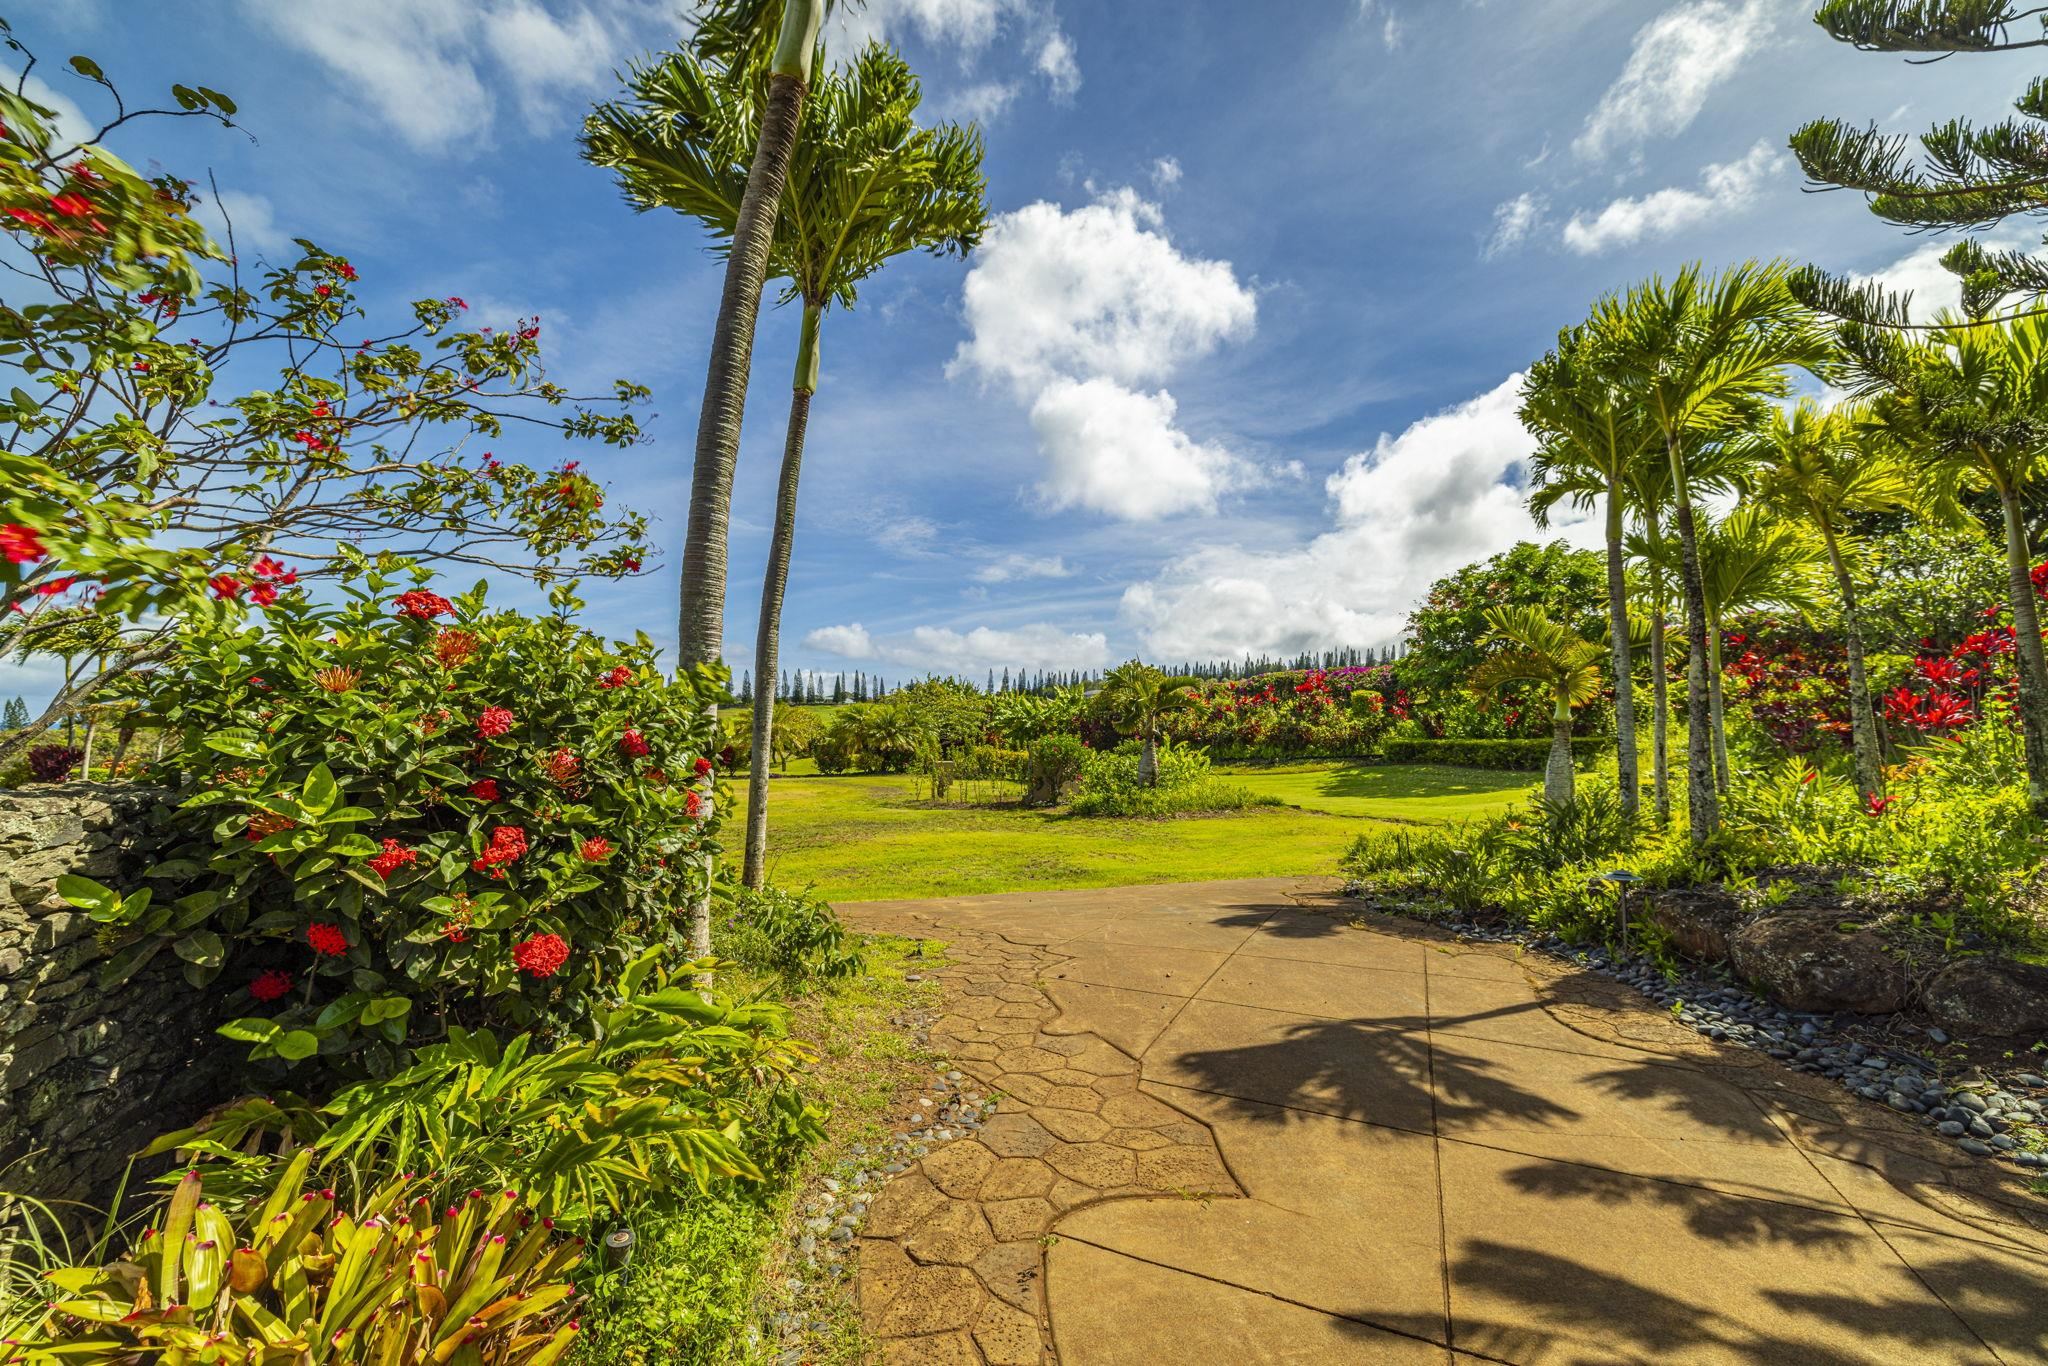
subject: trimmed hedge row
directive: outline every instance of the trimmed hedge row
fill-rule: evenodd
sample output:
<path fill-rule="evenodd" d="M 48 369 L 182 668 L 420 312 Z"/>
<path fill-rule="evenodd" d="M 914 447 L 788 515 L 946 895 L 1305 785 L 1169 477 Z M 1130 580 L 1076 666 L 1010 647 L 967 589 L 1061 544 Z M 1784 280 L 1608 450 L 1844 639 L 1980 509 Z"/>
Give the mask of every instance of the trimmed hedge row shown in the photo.
<path fill-rule="evenodd" d="M 1502 770 L 1543 771 L 1552 746 L 1548 739 L 1523 739 L 1389 739 L 1383 743 L 1381 757 L 1384 762 L 1445 765 Z M 1605 754 L 1612 742 L 1605 737 L 1576 737 L 1571 741 L 1575 763 L 1583 767 Z"/>

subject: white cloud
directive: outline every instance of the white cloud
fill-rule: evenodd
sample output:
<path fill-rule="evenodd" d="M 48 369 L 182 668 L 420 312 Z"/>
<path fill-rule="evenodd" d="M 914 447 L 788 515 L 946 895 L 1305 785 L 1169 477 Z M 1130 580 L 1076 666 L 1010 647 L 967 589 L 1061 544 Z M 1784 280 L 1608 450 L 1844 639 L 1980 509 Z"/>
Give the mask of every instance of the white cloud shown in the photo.
<path fill-rule="evenodd" d="M 1563 230 L 1563 240 L 1570 249 L 1586 256 L 1656 237 L 1664 237 L 1711 216 L 1737 211 L 1749 205 L 1767 178 L 1782 168 L 1786 158 L 1767 140 L 1760 140 L 1741 160 L 1706 167 L 1699 190 L 1666 188 L 1641 197 L 1616 199 L 1591 218 L 1576 212 Z"/>
<path fill-rule="evenodd" d="M 282 252 L 290 244 L 290 234 L 276 223 L 273 204 L 264 196 L 232 190 L 220 192 L 218 206 L 202 198 L 196 203 L 195 212 L 212 237 L 224 247 L 228 244 L 228 226 L 232 224 L 237 253 L 260 251 Z"/>
<path fill-rule="evenodd" d="M 928 554 L 939 533 L 937 525 L 929 519 L 919 516 L 902 516 L 884 522 L 875 530 L 874 539 L 878 545 L 901 554 L 913 556 Z"/>
<path fill-rule="evenodd" d="M 1526 240 L 1542 221 L 1545 208 L 1544 201 L 1534 194 L 1526 192 L 1497 206 L 1494 212 L 1492 230 L 1481 253 L 1487 259 L 1492 259 L 1513 250 Z"/>
<path fill-rule="evenodd" d="M 1623 72 L 1602 97 L 1573 146 L 1582 157 L 1596 159 L 1656 137 L 1674 135 L 1689 127 L 1716 86 L 1735 75 L 1774 24 L 1774 0 L 1693 0 L 1668 10 L 1639 30 Z"/>
<path fill-rule="evenodd" d="M 1049 468 L 1038 490 L 1050 508 L 1079 507 L 1126 519 L 1147 520 L 1181 512 L 1214 510 L 1219 495 L 1256 479 L 1252 468 L 1220 446 L 1195 440 L 1175 427 L 1176 402 L 1164 388 L 1147 395 L 1135 386 L 1165 380 L 1182 365 L 1254 330 L 1257 303 L 1227 262 L 1191 258 L 1168 239 L 1160 207 L 1123 187 L 1071 212 L 1041 200 L 995 220 L 962 287 L 969 331 L 947 371 L 1006 383 L 1029 411 Z"/>
<path fill-rule="evenodd" d="M 1067 565 L 1061 556 L 1035 556 L 1012 551 L 978 568 L 972 576 L 979 583 L 992 584 L 1031 579 L 1049 578 L 1054 579 L 1070 577 L 1075 571 Z"/>
<path fill-rule="evenodd" d="M 814 629 L 805 635 L 802 643 L 805 648 L 847 659 L 870 659 L 875 657 L 874 643 L 865 627 L 858 622 Z"/>
<path fill-rule="evenodd" d="M 1009 28 L 1020 32 L 1019 51 L 1028 43 L 1036 48 L 1032 67 L 1045 78 L 1055 100 L 1070 100 L 1082 81 L 1073 43 L 1060 31 L 1050 0 L 869 0 L 862 6 L 840 5 L 828 27 L 827 50 L 839 54 L 857 53 L 869 40 L 887 42 L 907 31 L 914 32 L 927 43 L 955 48 L 968 68 Z"/>
<path fill-rule="evenodd" d="M 803 645 L 844 658 L 872 661 L 907 668 L 944 673 L 978 672 L 990 668 L 1023 665 L 1035 668 L 1086 669 L 1102 668 L 1112 661 L 1106 634 L 1099 632 L 1071 632 L 1045 622 L 1007 629 L 976 627 L 968 631 L 921 625 L 904 633 L 876 638 L 858 624 L 820 628 L 807 634 Z"/>
<path fill-rule="evenodd" d="M 1516 417 L 1522 376 L 1514 375 L 1486 394 L 1417 421 L 1398 436 L 1382 435 L 1372 451 L 1352 456 L 1325 484 L 1335 512 L 1335 526 L 1298 549 L 1205 546 L 1168 564 L 1155 578 L 1127 588 L 1119 611 L 1149 657 L 1210 658 L 1345 645 L 1372 646 L 1391 642 L 1401 634 L 1408 610 L 1436 577 L 1521 539 L 1560 535 L 1588 544 L 1598 535 L 1597 523 L 1566 511 L 1558 530 L 1539 534 L 1526 509 L 1523 466 L 1536 445 Z"/>
<path fill-rule="evenodd" d="M 1398 14 L 1390 4 L 1383 5 L 1380 0 L 1359 0 L 1359 14 L 1361 19 L 1369 20 L 1379 13 L 1381 20 L 1381 42 L 1388 51 L 1395 51 L 1400 45 L 1404 31 L 1403 24 Z"/>
<path fill-rule="evenodd" d="M 937 106 L 949 117 L 987 124 L 1000 117 L 1022 91 L 1016 82 L 991 81 L 972 85 L 952 93 Z"/>
<path fill-rule="evenodd" d="M 1053 28 L 1047 34 L 1040 49 L 1036 64 L 1037 70 L 1046 77 L 1050 91 L 1056 101 L 1069 101 L 1080 88 L 1081 76 L 1073 44 L 1060 29 Z"/>
<path fill-rule="evenodd" d="M 1155 186 L 1163 190 L 1178 184 L 1183 177 L 1183 170 L 1176 157 L 1170 156 L 1163 156 L 1155 160 L 1151 172 L 1151 178 Z"/>
<path fill-rule="evenodd" d="M 495 120 L 498 90 L 510 94 L 531 127 L 545 127 L 568 114 L 565 96 L 609 85 L 614 62 L 631 44 L 613 25 L 583 5 L 551 12 L 530 0 L 354 0 L 348 5 L 311 6 L 290 0 L 243 0 L 244 6 L 288 45 L 318 61 L 351 92 L 350 104 L 380 118 L 417 150 L 446 151 L 487 136 Z"/>
<path fill-rule="evenodd" d="M 1052 511 L 1078 507 L 1129 521 L 1149 521 L 1184 512 L 1215 512 L 1219 494 L 1256 482 L 1254 469 L 1222 447 L 1193 440 L 1174 425 L 1176 402 L 1165 389 L 1149 395 L 1100 377 L 1082 381 L 1056 379 L 1040 392 L 1029 417 L 1050 466 L 1037 489 Z"/>

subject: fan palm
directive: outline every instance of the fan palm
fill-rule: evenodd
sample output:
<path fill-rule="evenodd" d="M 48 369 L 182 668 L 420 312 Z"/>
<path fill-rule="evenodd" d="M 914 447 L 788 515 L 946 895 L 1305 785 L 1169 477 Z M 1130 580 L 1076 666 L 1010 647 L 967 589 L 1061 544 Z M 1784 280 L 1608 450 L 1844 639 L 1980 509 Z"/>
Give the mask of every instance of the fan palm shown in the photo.
<path fill-rule="evenodd" d="M 1851 727 L 1858 790 L 1867 802 L 1882 792 L 1881 749 L 1870 687 L 1856 585 L 1849 561 L 1856 548 L 1855 520 L 1859 515 L 1907 509 L 1925 514 L 1931 511 L 1892 441 L 1863 422 L 1869 414 L 1846 409 L 1824 409 L 1812 400 L 1802 400 L 1793 410 L 1773 412 L 1766 429 L 1757 436 L 1758 474 L 1751 489 L 1758 503 L 1811 528 L 1821 539 L 1839 598 L 1850 680 Z"/>
<path fill-rule="evenodd" d="M 1640 785 L 1624 541 L 1631 471 L 1639 465 L 1646 450 L 1655 449 L 1655 429 L 1600 365 L 1598 333 L 1583 325 L 1561 331 L 1556 348 L 1531 367 L 1522 390 L 1521 422 L 1543 441 L 1533 463 L 1530 509 L 1539 525 L 1547 525 L 1550 510 L 1565 499 L 1581 507 L 1603 502 L 1608 582 L 1609 630 L 1617 732 L 1617 777 L 1623 814 L 1632 821 L 1638 810 Z M 1660 763 L 1657 784 L 1664 790 Z"/>
<path fill-rule="evenodd" d="M 1824 336 L 1786 290 L 1783 266 L 1748 263 L 1710 278 L 1695 264 L 1668 281 L 1658 277 L 1596 307 L 1595 318 L 1611 344 L 1618 380 L 1655 426 L 1670 473 L 1673 520 L 1680 544 L 1679 582 L 1685 599 L 1688 648 L 1688 788 L 1691 836 L 1704 843 L 1719 827 L 1719 809 L 1714 776 L 1707 614 L 1689 467 L 1699 449 L 1756 424 L 1770 400 L 1788 391 L 1788 366 L 1820 370 L 1832 354 Z"/>
<path fill-rule="evenodd" d="M 2048 479 L 2048 317 L 2037 314 L 2002 323 L 1973 322 L 1945 312 L 1935 333 L 1922 340 L 1876 329 L 1845 328 L 1855 393 L 1869 396 L 1871 425 L 1893 437 L 1925 487 L 1945 504 L 1964 490 L 1988 487 L 1996 494 L 2002 511 L 2018 672 L 2018 707 L 2024 737 L 2030 803 L 2038 814 L 2048 815 L 2048 655 L 2043 649 L 2024 502 Z"/>
<path fill-rule="evenodd" d="M 1548 803 L 1563 805 L 1573 800 L 1575 779 L 1571 740 L 1573 709 L 1592 700 L 1600 694 L 1603 649 L 1549 618 L 1540 607 L 1526 605 L 1488 609 L 1485 616 L 1493 637 L 1510 647 L 1487 658 L 1472 674 L 1467 685 L 1475 695 L 1489 696 L 1510 685 L 1534 682 L 1547 690 L 1553 703 L 1551 751 L 1546 766 L 1544 796 Z"/>
<path fill-rule="evenodd" d="M 1167 675 L 1155 667 L 1133 660 L 1110 671 L 1104 678 L 1099 702 L 1121 730 L 1141 741 L 1139 780 L 1142 786 L 1156 786 L 1158 773 L 1157 744 L 1161 722 L 1167 713 L 1190 704 L 1191 698 L 1187 690 L 1196 680 Z"/>

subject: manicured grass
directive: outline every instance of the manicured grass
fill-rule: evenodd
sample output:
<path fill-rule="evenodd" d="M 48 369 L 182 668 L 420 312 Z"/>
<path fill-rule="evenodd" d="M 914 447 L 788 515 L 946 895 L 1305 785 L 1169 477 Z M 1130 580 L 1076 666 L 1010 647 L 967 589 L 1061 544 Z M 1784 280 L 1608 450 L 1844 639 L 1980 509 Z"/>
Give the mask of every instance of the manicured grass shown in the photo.
<path fill-rule="evenodd" d="M 1527 798 L 1537 787 L 1535 775 L 1470 768 L 1330 762 L 1306 762 L 1265 766 L 1234 766 L 1222 771 L 1227 780 L 1308 810 L 1397 821 L 1448 822 L 1491 816 Z"/>
<path fill-rule="evenodd" d="M 965 895 L 1043 888 L 1075 888 L 1253 877 L 1335 873 L 1338 858 L 1364 826 L 1358 819 L 1321 812 L 1266 807 L 1225 815 L 1154 819 L 1085 818 L 1013 807 L 983 808 L 936 807 L 916 801 L 910 776 L 776 777 L 771 788 L 770 878 L 791 889 L 812 885 L 831 901 Z"/>

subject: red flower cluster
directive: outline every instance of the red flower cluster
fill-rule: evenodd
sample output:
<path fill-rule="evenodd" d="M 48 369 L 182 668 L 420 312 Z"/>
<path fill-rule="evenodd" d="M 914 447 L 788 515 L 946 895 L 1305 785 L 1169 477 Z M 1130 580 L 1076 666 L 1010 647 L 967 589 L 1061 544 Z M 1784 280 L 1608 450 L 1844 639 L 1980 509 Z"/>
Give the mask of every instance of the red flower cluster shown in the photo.
<path fill-rule="evenodd" d="M 1866 812 L 1873 817 L 1882 817 L 1893 803 L 1895 799 L 1889 795 L 1871 794 L 1866 800 Z"/>
<path fill-rule="evenodd" d="M 18 523 L 0 524 L 0 554 L 10 563 L 34 563 L 46 557 L 48 553 L 37 529 Z"/>
<path fill-rule="evenodd" d="M 1925 654 L 1915 662 L 1915 678 L 1895 689 L 1884 698 L 1884 713 L 1888 722 L 1926 734 L 1950 733 L 1979 721 L 1987 699 L 2015 697 L 2016 633 L 2011 627 L 1997 626 L 1971 634 L 1944 654 Z M 2048 581 L 2048 577 L 2036 572 L 2037 581 Z"/>
<path fill-rule="evenodd" d="M 515 945 L 513 951 L 513 961 L 519 970 L 536 979 L 553 977 L 567 961 L 570 951 L 566 942 L 557 934 L 543 933 L 531 936 Z"/>
<path fill-rule="evenodd" d="M 468 789 L 469 795 L 477 799 L 489 802 L 498 801 L 500 794 L 498 784 L 494 779 L 485 778 L 472 783 Z"/>
<path fill-rule="evenodd" d="M 629 757 L 645 757 L 651 753 L 651 748 L 638 728 L 628 728 L 621 734 L 618 744 L 622 753 Z"/>
<path fill-rule="evenodd" d="M 478 641 L 472 633 L 445 627 L 437 633 L 433 647 L 436 658 L 446 668 L 455 668 L 465 662 L 476 652 Z"/>
<path fill-rule="evenodd" d="M 268 555 L 260 555 L 250 564 L 250 572 L 257 581 L 248 589 L 251 600 L 259 606 L 268 607 L 277 602 L 280 588 L 295 585 L 298 579 L 296 572 Z"/>
<path fill-rule="evenodd" d="M 619 665 L 602 676 L 598 684 L 599 688 L 608 690 L 630 685 L 633 676 L 632 670 L 626 665 Z"/>
<path fill-rule="evenodd" d="M 583 861 L 594 863 L 601 862 L 610 856 L 614 847 L 609 839 L 599 836 L 585 839 L 578 848 Z"/>
<path fill-rule="evenodd" d="M 297 822 L 280 814 L 260 809 L 249 816 L 245 832 L 247 840 L 254 842 L 281 831 L 295 828 Z"/>
<path fill-rule="evenodd" d="M 542 772 L 549 781 L 559 786 L 567 786 L 575 782 L 580 775 L 581 763 L 580 757 L 567 748 L 559 748 L 540 758 L 539 764 Z"/>
<path fill-rule="evenodd" d="M 367 864 L 383 880 L 388 881 L 391 875 L 400 868 L 416 863 L 419 856 L 418 851 L 405 847 L 396 838 L 384 838 L 382 842 L 382 853 L 368 859 Z"/>
<path fill-rule="evenodd" d="M 422 590 L 412 590 L 398 596 L 395 601 L 397 615 L 423 620 L 429 620 L 442 615 L 452 615 L 454 610 L 451 603 L 445 597 Z"/>
<path fill-rule="evenodd" d="M 228 574 L 219 574 L 209 579 L 209 586 L 217 600 L 237 600 L 246 587 L 239 578 Z"/>
<path fill-rule="evenodd" d="M 703 807 L 703 796 L 697 791 L 692 789 L 685 792 L 685 804 L 687 816 L 692 820 L 699 818 Z"/>
<path fill-rule="evenodd" d="M 349 942 L 343 930 L 337 925 L 317 922 L 309 926 L 306 933 L 308 942 L 316 954 L 327 957 L 340 957 L 349 951 Z"/>
<path fill-rule="evenodd" d="M 516 826 L 494 826 L 491 831 L 483 853 L 472 862 L 472 870 L 498 878 L 503 878 L 503 867 L 516 861 L 528 851 L 528 838 L 523 828 Z"/>
<path fill-rule="evenodd" d="M 494 738 L 502 736 L 509 732 L 514 722 L 514 715 L 508 708 L 493 706 L 485 709 L 478 718 L 477 727 L 479 734 L 485 738 Z"/>
<path fill-rule="evenodd" d="M 709 758 L 701 756 L 694 761 L 693 770 L 699 777 L 707 776 L 712 772 L 714 765 Z"/>
<path fill-rule="evenodd" d="M 291 974 L 279 969 L 271 969 L 258 975 L 249 983 L 248 991 L 255 1000 L 266 1003 L 277 1000 L 290 993 L 296 981 Z"/>

